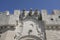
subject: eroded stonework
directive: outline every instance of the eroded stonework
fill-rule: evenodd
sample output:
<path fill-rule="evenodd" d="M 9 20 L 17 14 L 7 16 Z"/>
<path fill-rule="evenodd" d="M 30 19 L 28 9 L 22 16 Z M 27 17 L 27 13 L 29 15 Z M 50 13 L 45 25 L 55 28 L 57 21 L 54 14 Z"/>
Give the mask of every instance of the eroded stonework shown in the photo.
<path fill-rule="evenodd" d="M 60 34 L 60 11 L 58 10 L 53 10 L 53 13 L 49 15 L 48 15 L 46 10 L 44 10 L 38 11 L 37 9 L 34 11 L 33 12 L 31 8 L 30 11 L 22 10 L 24 11 L 16 10 L 15 9 L 14 14 L 9 14 L 9 11 L 4 12 L 0 12 L 0 40 L 60 40 L 60 36 L 59 38 Z"/>

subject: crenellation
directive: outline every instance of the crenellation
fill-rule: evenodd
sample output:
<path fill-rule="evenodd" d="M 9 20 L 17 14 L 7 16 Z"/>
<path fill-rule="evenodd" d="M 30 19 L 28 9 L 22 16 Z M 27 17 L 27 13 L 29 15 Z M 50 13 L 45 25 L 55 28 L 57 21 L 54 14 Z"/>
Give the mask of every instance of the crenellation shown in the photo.
<path fill-rule="evenodd" d="M 9 11 L 3 11 L 5 12 L 0 12 L 0 15 L 9 15 L 10 14 Z"/>
<path fill-rule="evenodd" d="M 35 9 L 34 14 L 36 16 L 38 16 L 40 13 L 41 12 L 37 9 Z"/>
<path fill-rule="evenodd" d="M 53 14 L 56 15 L 60 14 L 60 10 L 55 10 L 57 9 L 53 10 Z"/>
<path fill-rule="evenodd" d="M 9 11 L 6 11 L 6 15 L 9 15 L 10 14 Z"/>
<path fill-rule="evenodd" d="M 41 10 L 42 18 L 43 21 L 45 21 L 47 16 L 47 10 Z"/>
<path fill-rule="evenodd" d="M 18 15 L 19 17 L 20 13 L 20 10 L 14 10 L 14 15 Z"/>

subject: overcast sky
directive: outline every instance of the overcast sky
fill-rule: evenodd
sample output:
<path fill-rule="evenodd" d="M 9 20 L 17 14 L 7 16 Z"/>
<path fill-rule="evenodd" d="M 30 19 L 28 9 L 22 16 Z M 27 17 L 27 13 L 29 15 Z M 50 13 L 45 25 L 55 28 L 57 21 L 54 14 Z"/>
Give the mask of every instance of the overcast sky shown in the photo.
<path fill-rule="evenodd" d="M 48 14 L 49 12 L 50 14 L 53 9 L 58 9 L 59 11 L 60 7 L 60 0 L 0 0 L 0 11 L 2 11 L 9 10 L 11 14 L 12 13 L 14 13 L 12 12 L 16 9 L 24 10 L 23 9 L 29 10 L 31 8 L 34 10 L 36 8 L 39 10 L 44 9 L 48 10 Z"/>

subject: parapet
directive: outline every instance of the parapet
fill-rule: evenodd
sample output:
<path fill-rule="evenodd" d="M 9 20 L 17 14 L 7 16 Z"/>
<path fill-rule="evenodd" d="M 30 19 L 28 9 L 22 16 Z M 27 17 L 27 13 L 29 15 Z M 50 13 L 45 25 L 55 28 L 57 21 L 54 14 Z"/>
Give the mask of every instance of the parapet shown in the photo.
<path fill-rule="evenodd" d="M 60 17 L 60 10 L 53 10 L 53 13 L 52 13 L 53 15 L 48 15 L 48 13 L 47 10 L 44 9 L 40 11 L 38 9 L 36 9 L 33 11 L 31 8 L 28 12 L 27 10 L 23 9 L 22 11 L 21 10 L 14 10 L 14 14 L 10 15 L 9 11 L 5 11 L 5 12 L 0 12 L 0 24 L 1 22 L 4 23 L 4 20 L 6 22 L 5 19 L 7 20 L 9 20 L 9 23 L 11 23 L 13 22 L 16 23 L 16 21 L 19 21 L 19 19 L 28 17 L 29 16 L 35 17 L 39 19 L 42 18 L 43 21 L 47 21 L 49 23 L 48 21 L 50 21 L 51 18 L 53 18 L 55 20 L 54 23 L 56 20 L 59 20 L 59 21 L 56 22 L 56 23 L 60 21 L 58 17 Z M 7 15 L 9 18 L 6 17 Z M 59 25 L 60 25 L 60 22 Z M 4 16 L 5 16 L 5 17 Z M 6 18 L 5 18 L 6 17 Z M 7 19 L 6 18 L 7 18 Z M 2 21 L 3 21 L 3 22 Z"/>
<path fill-rule="evenodd" d="M 20 10 L 14 10 L 14 14 L 12 15 L 19 15 L 23 13 L 28 14 L 29 13 L 33 15 L 35 13 L 41 13 L 42 15 L 46 15 L 50 13 L 46 12 L 48 11 L 44 9 L 39 11 L 40 10 L 36 9 L 34 11 L 31 9 L 28 11 L 24 9 L 22 11 Z M 60 14 L 60 10 L 56 10 L 56 9 L 52 11 L 53 13 L 51 14 Z M 0 14 L 6 15 L 10 15 L 9 11 L 3 11 L 5 12 L 0 12 Z"/>

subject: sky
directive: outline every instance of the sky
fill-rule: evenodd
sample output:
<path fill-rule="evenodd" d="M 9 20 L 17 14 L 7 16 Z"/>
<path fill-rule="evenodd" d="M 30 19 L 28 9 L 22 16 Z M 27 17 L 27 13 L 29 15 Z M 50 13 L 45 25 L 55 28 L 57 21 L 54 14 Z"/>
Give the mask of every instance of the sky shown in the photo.
<path fill-rule="evenodd" d="M 19 10 L 23 10 L 24 9 L 29 10 L 31 7 L 33 10 L 37 8 L 39 11 L 43 9 L 45 9 L 49 12 L 47 13 L 51 13 L 52 10 L 57 9 L 59 10 L 60 8 L 60 0 L 0 0 L 0 11 L 2 12 L 7 10 L 11 12 L 9 13 L 13 13 L 14 10 L 18 9 Z"/>

